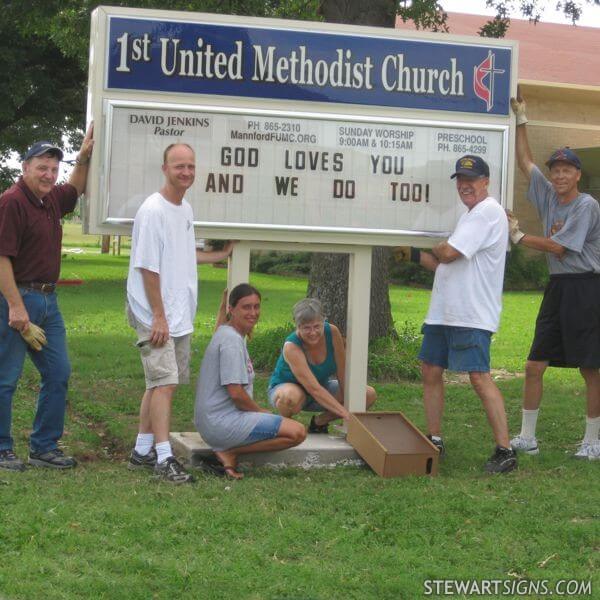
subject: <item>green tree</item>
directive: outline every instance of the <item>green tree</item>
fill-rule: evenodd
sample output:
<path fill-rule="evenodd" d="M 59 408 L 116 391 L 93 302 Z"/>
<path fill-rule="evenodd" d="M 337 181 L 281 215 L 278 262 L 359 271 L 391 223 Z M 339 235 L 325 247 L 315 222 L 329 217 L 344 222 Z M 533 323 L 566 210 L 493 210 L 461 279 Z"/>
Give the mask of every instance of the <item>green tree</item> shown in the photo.
<path fill-rule="evenodd" d="M 87 75 L 89 48 L 90 14 L 97 6 L 106 2 L 87 0 L 10 0 L 4 2 L 0 19 L 0 192 L 11 184 L 18 172 L 8 166 L 8 160 L 15 153 L 22 154 L 35 140 L 48 139 L 61 144 L 64 137 L 69 144 L 78 146 L 82 138 L 85 119 Z M 109 2 L 114 6 L 150 8 L 312 20 L 317 20 L 318 0 L 128 0 Z"/>
<path fill-rule="evenodd" d="M 90 14 L 100 2 L 92 0 L 4 0 L 0 17 L 0 191 L 11 183 L 16 173 L 8 167 L 7 161 L 14 152 L 21 153 L 35 140 L 48 138 L 61 143 L 64 136 L 72 144 L 78 145 L 82 137 L 85 113 Z M 112 0 L 111 5 L 137 7 L 316 20 L 336 12 L 345 15 L 344 20 L 331 17 L 331 21 L 359 23 L 359 14 L 367 15 L 365 23 L 392 26 L 394 11 L 405 21 L 412 20 L 420 30 L 448 31 L 442 2 L 431 0 L 374 0 L 365 3 L 327 0 Z M 497 14 L 479 33 L 502 38 L 510 24 L 508 15 L 515 10 L 536 21 L 542 18 L 547 2 L 542 0 L 487 0 L 487 4 L 495 9 Z M 574 23 L 579 20 L 583 3 L 600 5 L 600 0 L 557 0 L 565 15 Z"/>

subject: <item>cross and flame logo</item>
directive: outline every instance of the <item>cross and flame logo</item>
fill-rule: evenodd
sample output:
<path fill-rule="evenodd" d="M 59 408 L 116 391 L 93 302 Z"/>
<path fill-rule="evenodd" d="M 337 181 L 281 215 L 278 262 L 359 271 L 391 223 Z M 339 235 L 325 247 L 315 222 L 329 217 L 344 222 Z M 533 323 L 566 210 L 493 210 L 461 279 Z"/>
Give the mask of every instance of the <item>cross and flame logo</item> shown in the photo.
<path fill-rule="evenodd" d="M 473 86 L 476 96 L 486 103 L 487 113 L 491 110 L 494 104 L 494 79 L 496 75 L 504 74 L 505 69 L 495 69 L 495 54 L 489 49 L 488 55 L 479 65 L 474 67 L 474 73 Z"/>

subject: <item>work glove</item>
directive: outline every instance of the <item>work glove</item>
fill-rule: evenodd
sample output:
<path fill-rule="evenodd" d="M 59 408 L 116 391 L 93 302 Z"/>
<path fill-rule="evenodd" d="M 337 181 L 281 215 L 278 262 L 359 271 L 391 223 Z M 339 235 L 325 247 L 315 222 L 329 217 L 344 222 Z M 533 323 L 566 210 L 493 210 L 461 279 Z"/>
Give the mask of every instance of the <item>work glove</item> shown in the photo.
<path fill-rule="evenodd" d="M 417 248 L 412 247 L 408 246 L 393 247 L 392 253 L 395 261 L 399 263 L 404 262 L 412 262 L 418 264 L 420 263 L 420 255 L 421 251 Z"/>
<path fill-rule="evenodd" d="M 509 235 L 510 239 L 513 244 L 518 244 L 525 235 L 520 229 L 518 220 L 511 211 L 507 211 L 507 215 L 509 226 Z"/>
<path fill-rule="evenodd" d="M 526 114 L 526 104 L 524 100 L 517 98 L 511 98 L 510 101 L 511 107 L 516 117 L 516 125 L 518 126 L 526 124 L 528 121 Z"/>
<path fill-rule="evenodd" d="M 21 335 L 28 345 L 32 348 L 37 351 L 41 351 L 43 346 L 47 345 L 47 341 L 44 330 L 35 324 L 30 322 L 28 328 L 24 331 L 20 331 Z"/>

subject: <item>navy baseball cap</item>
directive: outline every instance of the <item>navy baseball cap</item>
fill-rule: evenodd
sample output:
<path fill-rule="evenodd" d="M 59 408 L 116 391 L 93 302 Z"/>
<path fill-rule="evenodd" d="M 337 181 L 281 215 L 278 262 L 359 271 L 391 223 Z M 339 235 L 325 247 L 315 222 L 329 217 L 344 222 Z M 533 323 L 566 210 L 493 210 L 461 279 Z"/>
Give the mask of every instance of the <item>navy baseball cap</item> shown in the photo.
<path fill-rule="evenodd" d="M 42 155 L 48 153 L 57 157 L 59 161 L 63 161 L 63 153 L 61 149 L 52 143 L 48 141 L 38 141 L 32 145 L 24 156 L 23 161 L 26 161 L 34 157 L 37 157 Z"/>
<path fill-rule="evenodd" d="M 574 166 L 579 170 L 581 170 L 581 162 L 579 158 L 574 151 L 567 147 L 556 150 L 551 156 L 545 164 L 550 168 L 556 161 L 565 162 Z"/>
<path fill-rule="evenodd" d="M 483 159 L 478 156 L 472 155 L 466 155 L 457 160 L 455 168 L 455 173 L 451 175 L 451 180 L 459 175 L 463 175 L 469 177 L 489 177 L 490 172 L 488 164 Z"/>

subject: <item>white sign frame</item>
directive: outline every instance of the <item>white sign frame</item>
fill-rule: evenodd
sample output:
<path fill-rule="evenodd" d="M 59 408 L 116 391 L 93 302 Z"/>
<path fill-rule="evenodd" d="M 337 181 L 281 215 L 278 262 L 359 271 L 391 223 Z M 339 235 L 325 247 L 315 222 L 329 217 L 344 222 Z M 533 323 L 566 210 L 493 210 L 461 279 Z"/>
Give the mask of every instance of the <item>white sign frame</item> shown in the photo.
<path fill-rule="evenodd" d="M 106 88 L 108 63 L 105 49 L 109 19 L 114 16 L 141 19 L 183 20 L 203 23 L 228 24 L 269 29 L 312 32 L 316 31 L 394 39 L 422 39 L 440 42 L 441 38 L 435 35 L 377 28 L 218 15 L 169 11 L 130 9 L 114 7 L 98 7 L 93 13 L 91 35 L 88 118 L 95 121 L 95 150 L 91 163 L 88 187 L 82 212 L 85 231 L 103 234 L 129 234 L 132 222 L 112 219 L 107 213 L 107 191 L 110 139 L 108 106 L 125 105 L 168 107 L 179 110 L 196 110 L 200 108 L 217 113 L 242 113 L 355 122 L 395 123 L 503 131 L 503 165 L 500 185 L 502 205 L 511 209 L 514 174 L 514 117 L 429 110 L 403 109 L 399 118 L 398 109 L 382 106 L 343 105 L 332 103 L 248 98 L 199 94 L 176 94 L 165 92 L 126 91 Z M 287 229 L 275 226 L 251 227 L 228 223 L 217 224 L 198 221 L 199 236 L 212 238 L 337 244 L 394 245 L 409 243 L 425 247 L 446 236 L 448 231 L 434 233 L 423 231 L 348 230 L 336 231 L 333 227 L 326 230 L 310 227 Z M 514 41 L 485 39 L 485 45 L 512 48 L 512 73 L 511 92 L 516 92 L 517 47 Z M 445 36 L 442 41 L 468 45 L 480 40 L 463 36 Z M 448 181 L 448 192 L 453 193 L 453 183 Z M 165 139 L 165 146 L 173 140 Z"/>

